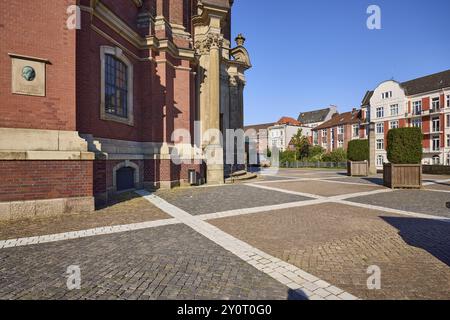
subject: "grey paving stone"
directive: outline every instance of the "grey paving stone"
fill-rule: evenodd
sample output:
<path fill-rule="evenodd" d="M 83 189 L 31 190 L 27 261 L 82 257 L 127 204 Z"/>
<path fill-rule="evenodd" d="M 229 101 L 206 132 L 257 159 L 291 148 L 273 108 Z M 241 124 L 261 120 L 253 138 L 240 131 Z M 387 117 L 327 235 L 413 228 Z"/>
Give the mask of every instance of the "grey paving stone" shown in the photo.
<path fill-rule="evenodd" d="M 182 189 L 167 191 L 158 191 L 157 195 L 172 204 L 193 215 L 198 215 L 240 209 L 257 207 L 301 201 L 312 200 L 311 198 L 288 194 L 280 192 L 262 189 L 244 185 L 234 185 L 230 186 L 187 189 Z"/>
<path fill-rule="evenodd" d="M 235 256 L 184 225 L 175 225 L 139 231 L 23 247 L 0 250 L 0 299 L 163 299 L 299 299 L 291 295 L 291 290 L 262 272 L 258 271 Z M 66 270 L 69 265 L 79 265 L 81 269 L 81 290 L 68 291 L 66 285 Z"/>
<path fill-rule="evenodd" d="M 421 190 L 399 190 L 394 192 L 384 193 L 348 199 L 348 201 L 379 206 L 406 211 L 440 216 L 450 218 L 450 209 L 446 207 L 446 203 L 450 201 L 450 194 L 445 193 Z"/>

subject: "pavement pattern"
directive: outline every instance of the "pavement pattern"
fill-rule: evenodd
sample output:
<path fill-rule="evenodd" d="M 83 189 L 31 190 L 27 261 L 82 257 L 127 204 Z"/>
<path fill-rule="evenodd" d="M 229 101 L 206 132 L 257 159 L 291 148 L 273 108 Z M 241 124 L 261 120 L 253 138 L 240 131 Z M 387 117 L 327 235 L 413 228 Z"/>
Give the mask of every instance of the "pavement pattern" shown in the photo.
<path fill-rule="evenodd" d="M 143 191 L 90 216 L 77 215 L 38 221 L 32 220 L 0 225 L 0 299 L 318 299 L 450 299 L 449 210 L 441 207 L 450 196 L 446 189 L 450 176 L 425 176 L 427 190 L 393 191 L 380 186 L 380 176 L 370 179 L 346 177 L 342 171 L 291 169 L 271 173 L 252 183 L 157 192 L 153 194 Z M 367 285 L 367 265 L 377 265 L 382 271 L 382 290 L 368 290 Z M 82 281 L 80 290 L 68 291 L 66 269 L 72 265 L 80 265 Z"/>

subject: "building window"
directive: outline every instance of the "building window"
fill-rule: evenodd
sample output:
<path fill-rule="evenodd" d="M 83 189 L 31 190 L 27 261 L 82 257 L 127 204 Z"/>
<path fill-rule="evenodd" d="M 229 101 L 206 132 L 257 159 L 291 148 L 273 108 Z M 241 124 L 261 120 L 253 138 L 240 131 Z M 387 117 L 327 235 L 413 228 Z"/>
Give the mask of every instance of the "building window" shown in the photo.
<path fill-rule="evenodd" d="M 413 104 L 413 113 L 416 115 L 420 115 L 422 112 L 422 101 L 414 101 Z"/>
<path fill-rule="evenodd" d="M 450 147 L 450 134 L 448 135 L 447 136 L 447 147 Z"/>
<path fill-rule="evenodd" d="M 447 108 L 450 108 L 450 95 L 447 95 L 446 98 L 446 104 Z"/>
<path fill-rule="evenodd" d="M 105 111 L 109 114 L 125 118 L 128 116 L 127 110 L 128 100 L 128 73 L 126 64 L 112 55 L 108 54 L 105 57 L 106 61 L 105 70 Z"/>
<path fill-rule="evenodd" d="M 440 138 L 438 137 L 433 137 L 432 142 L 432 150 L 435 151 L 439 151 L 440 149 Z"/>
<path fill-rule="evenodd" d="M 390 127 L 390 129 L 395 129 L 399 128 L 399 121 L 391 121 L 389 125 Z"/>
<path fill-rule="evenodd" d="M 432 101 L 432 108 L 434 111 L 438 111 L 440 107 L 440 99 L 438 96 L 437 98 L 433 98 Z"/>
<path fill-rule="evenodd" d="M 382 155 L 378 155 L 377 158 L 377 166 L 380 167 L 384 165 L 384 156 Z"/>
<path fill-rule="evenodd" d="M 377 123 L 376 126 L 376 133 L 379 134 L 384 134 L 384 123 Z"/>
<path fill-rule="evenodd" d="M 394 104 L 396 105 L 392 105 L 391 104 L 390 109 L 391 116 L 398 116 L 399 112 L 399 108 L 398 104 Z"/>
<path fill-rule="evenodd" d="M 446 125 L 448 129 L 450 126 L 450 114 L 447 114 L 446 117 Z"/>
<path fill-rule="evenodd" d="M 338 129 L 338 134 L 344 134 L 344 126 L 339 126 Z"/>
<path fill-rule="evenodd" d="M 344 146 L 344 141 L 342 140 L 338 140 L 338 148 L 343 148 Z"/>
<path fill-rule="evenodd" d="M 377 118 L 383 118 L 384 116 L 384 108 L 382 107 L 378 107 L 376 110 L 376 114 Z"/>
<path fill-rule="evenodd" d="M 359 135 L 359 125 L 353 125 L 352 132 L 353 130 L 353 137 L 358 137 Z"/>
<path fill-rule="evenodd" d="M 121 49 L 107 46 L 102 46 L 100 50 L 101 54 L 101 111 L 100 115 L 102 120 L 114 121 L 123 123 L 131 126 L 134 125 L 133 106 L 133 66 Z"/>
<path fill-rule="evenodd" d="M 418 119 L 413 119 L 412 121 L 412 125 L 413 127 L 422 128 L 422 121 L 419 117 Z"/>
<path fill-rule="evenodd" d="M 387 91 L 389 92 L 382 93 L 382 99 L 387 99 L 392 98 L 392 91 Z"/>
<path fill-rule="evenodd" d="M 433 159 L 433 165 L 440 165 L 440 157 L 438 156 L 434 156 Z"/>
<path fill-rule="evenodd" d="M 376 142 L 377 151 L 378 150 L 384 150 L 384 139 L 378 139 Z"/>
<path fill-rule="evenodd" d="M 440 119 L 438 118 L 434 118 L 432 121 L 432 132 L 439 132 L 440 130 Z"/>
<path fill-rule="evenodd" d="M 318 132 L 314 131 L 313 134 L 313 144 L 316 145 L 318 144 Z"/>
<path fill-rule="evenodd" d="M 322 130 L 322 137 L 325 138 L 327 137 L 327 130 Z"/>

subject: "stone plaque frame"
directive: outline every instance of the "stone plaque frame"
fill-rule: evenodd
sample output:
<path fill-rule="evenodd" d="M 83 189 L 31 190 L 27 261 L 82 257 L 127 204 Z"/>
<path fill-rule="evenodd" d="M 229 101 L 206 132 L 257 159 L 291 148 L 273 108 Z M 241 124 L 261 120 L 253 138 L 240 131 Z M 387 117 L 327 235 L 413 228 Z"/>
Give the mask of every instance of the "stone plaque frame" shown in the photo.
<path fill-rule="evenodd" d="M 12 68 L 12 78 L 11 76 L 12 85 L 11 89 L 13 94 L 46 97 L 46 65 L 50 62 L 46 59 L 44 59 L 14 54 L 8 54 L 11 58 Z M 24 68 L 31 67 L 34 71 L 34 77 L 27 79 L 24 75 Z"/>

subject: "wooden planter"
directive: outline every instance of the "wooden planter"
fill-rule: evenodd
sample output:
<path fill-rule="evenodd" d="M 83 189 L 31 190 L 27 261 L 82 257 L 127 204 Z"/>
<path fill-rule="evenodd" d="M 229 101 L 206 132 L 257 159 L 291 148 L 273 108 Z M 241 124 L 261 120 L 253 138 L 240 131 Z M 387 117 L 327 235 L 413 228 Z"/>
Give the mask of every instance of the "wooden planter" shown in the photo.
<path fill-rule="evenodd" d="M 365 177 L 369 175 L 369 165 L 367 161 L 349 161 L 347 164 L 347 172 L 349 176 L 361 176 Z"/>
<path fill-rule="evenodd" d="M 393 189 L 398 188 L 405 188 L 418 189 L 422 188 L 422 164 L 416 164 L 413 165 L 409 164 L 384 164 L 383 178 L 385 186 Z"/>

